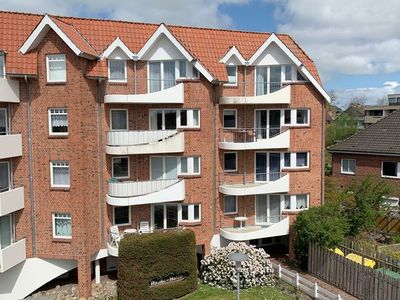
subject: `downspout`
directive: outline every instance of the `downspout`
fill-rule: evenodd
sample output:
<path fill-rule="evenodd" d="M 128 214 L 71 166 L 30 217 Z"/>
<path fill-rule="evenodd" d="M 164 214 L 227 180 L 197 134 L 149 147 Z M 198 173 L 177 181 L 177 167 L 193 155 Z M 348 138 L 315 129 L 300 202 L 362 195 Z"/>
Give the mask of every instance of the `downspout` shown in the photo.
<path fill-rule="evenodd" d="M 321 149 L 322 153 L 321 154 L 321 204 L 322 206 L 325 202 L 324 200 L 325 182 L 325 102 L 323 102 L 322 107 L 322 124 L 321 129 L 322 127 L 321 134 Z"/>
<path fill-rule="evenodd" d="M 216 166 L 217 168 L 216 162 L 217 148 L 216 137 L 217 139 L 216 130 L 216 103 L 217 105 L 216 96 L 216 87 L 213 83 L 212 88 L 212 99 L 213 103 L 212 108 L 212 127 L 213 147 L 212 154 L 213 158 L 212 165 L 213 163 L 212 171 L 213 169 L 212 179 L 213 177 L 212 186 L 213 190 L 212 199 L 212 216 L 213 214 L 212 222 L 212 226 L 213 234 L 216 234 L 216 209 L 217 195 L 216 190 L 217 186 L 216 179 Z"/>
<path fill-rule="evenodd" d="M 103 131 L 102 124 L 102 118 L 101 95 L 101 81 L 100 77 L 97 82 L 97 110 L 98 130 L 99 137 L 98 135 L 99 145 L 99 165 L 100 187 L 100 194 L 99 198 L 100 206 L 100 227 L 101 243 L 105 242 L 104 225 L 104 195 L 103 164 L 103 150 L 102 135 Z"/>
<path fill-rule="evenodd" d="M 28 138 L 28 142 L 29 174 L 29 196 L 31 204 L 31 227 L 32 249 L 32 257 L 36 256 L 36 236 L 35 215 L 35 201 L 34 197 L 33 178 L 33 153 L 32 136 L 31 117 L 31 113 L 30 111 L 31 107 L 31 103 L 29 88 L 29 80 L 27 76 L 24 76 L 25 82 L 26 95 L 27 107 L 27 118 Z"/>

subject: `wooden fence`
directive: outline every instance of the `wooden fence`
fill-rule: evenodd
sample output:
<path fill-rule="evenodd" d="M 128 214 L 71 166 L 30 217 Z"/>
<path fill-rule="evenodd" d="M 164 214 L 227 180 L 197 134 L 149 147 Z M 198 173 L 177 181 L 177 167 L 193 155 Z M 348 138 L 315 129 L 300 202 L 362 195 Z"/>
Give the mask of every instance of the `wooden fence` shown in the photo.
<path fill-rule="evenodd" d="M 400 233 L 400 219 L 399 217 L 391 216 L 381 216 L 383 217 L 379 217 L 376 219 L 376 223 L 379 229 L 384 233 L 393 234 Z"/>
<path fill-rule="evenodd" d="M 395 279 L 387 275 L 380 271 L 363 266 L 333 252 L 313 244 L 309 244 L 308 271 L 313 275 L 337 287 L 358 298 L 366 300 L 400 300 L 400 279 Z"/>

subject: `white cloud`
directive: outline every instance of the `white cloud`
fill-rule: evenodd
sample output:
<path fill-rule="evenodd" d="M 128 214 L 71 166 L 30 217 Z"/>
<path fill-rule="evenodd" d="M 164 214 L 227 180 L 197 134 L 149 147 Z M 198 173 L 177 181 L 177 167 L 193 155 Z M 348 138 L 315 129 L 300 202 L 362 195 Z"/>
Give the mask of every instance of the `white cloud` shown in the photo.
<path fill-rule="evenodd" d="M 46 13 L 58 15 L 77 16 L 98 17 L 143 22 L 165 23 L 185 25 L 192 25 L 212 27 L 228 27 L 232 26 L 232 20 L 230 16 L 222 13 L 219 9 L 222 4 L 234 4 L 238 5 L 247 3 L 251 0 L 144 0 L 85 0 L 2 0 L 0 4 L 0 10 L 6 10 L 41 13 Z"/>
<path fill-rule="evenodd" d="M 371 104 L 369 105 L 377 104 L 377 100 L 390 94 L 396 93 L 400 93 L 400 82 L 396 81 L 388 81 L 383 83 L 382 87 L 369 87 L 350 89 L 335 90 L 337 97 L 337 105 L 343 108 L 347 108 L 352 98 L 359 97 L 365 97 L 367 101 L 366 100 L 366 104 Z"/>
<path fill-rule="evenodd" d="M 276 3 L 277 7 L 275 15 L 279 23 L 278 31 L 290 33 L 310 55 L 315 60 L 324 80 L 330 79 L 341 74 L 366 75 L 400 72 L 400 19 L 396 13 L 400 11 L 400 1 L 394 0 L 377 1 L 373 0 L 327 0 L 323 1 L 319 0 L 263 0 Z"/>

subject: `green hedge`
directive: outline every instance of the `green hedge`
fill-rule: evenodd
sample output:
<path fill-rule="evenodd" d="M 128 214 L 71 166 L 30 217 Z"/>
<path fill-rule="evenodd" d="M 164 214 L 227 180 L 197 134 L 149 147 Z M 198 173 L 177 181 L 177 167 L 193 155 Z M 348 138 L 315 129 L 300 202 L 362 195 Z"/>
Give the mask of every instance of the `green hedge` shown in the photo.
<path fill-rule="evenodd" d="M 195 236 L 193 232 L 189 230 L 178 230 L 172 231 L 128 236 L 121 240 L 119 251 L 118 274 L 118 296 L 120 300 L 143 299 L 171 299 L 181 297 L 197 289 L 197 265 Z M 184 276 L 183 280 L 170 282 L 154 286 L 151 286 L 151 282 L 158 281 L 168 278 L 172 276 Z"/>

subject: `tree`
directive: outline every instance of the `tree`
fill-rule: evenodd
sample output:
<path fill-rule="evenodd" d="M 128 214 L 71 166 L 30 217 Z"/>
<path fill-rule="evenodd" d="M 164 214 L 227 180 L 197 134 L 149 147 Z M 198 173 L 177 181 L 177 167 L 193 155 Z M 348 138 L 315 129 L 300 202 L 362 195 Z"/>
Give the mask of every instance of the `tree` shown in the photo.
<path fill-rule="evenodd" d="M 356 96 L 350 99 L 350 100 L 349 104 L 352 105 L 357 105 L 364 106 L 366 103 L 367 99 L 368 98 L 364 95 L 360 96 Z"/>
<path fill-rule="evenodd" d="M 342 113 L 330 124 L 327 125 L 326 140 L 326 145 L 329 146 L 352 135 L 357 132 L 357 120 L 353 117 L 346 113 Z"/>
<path fill-rule="evenodd" d="M 390 104 L 388 102 L 388 98 L 386 96 L 382 96 L 384 97 L 378 98 L 377 103 L 379 105 L 386 105 Z"/>

